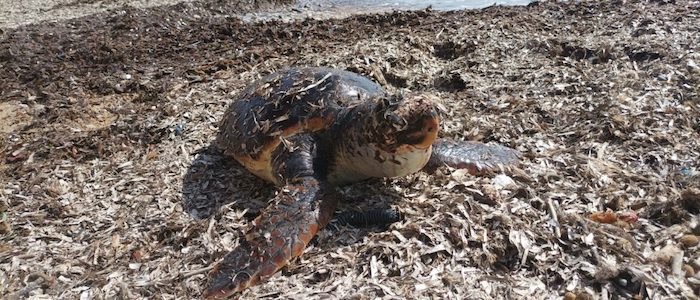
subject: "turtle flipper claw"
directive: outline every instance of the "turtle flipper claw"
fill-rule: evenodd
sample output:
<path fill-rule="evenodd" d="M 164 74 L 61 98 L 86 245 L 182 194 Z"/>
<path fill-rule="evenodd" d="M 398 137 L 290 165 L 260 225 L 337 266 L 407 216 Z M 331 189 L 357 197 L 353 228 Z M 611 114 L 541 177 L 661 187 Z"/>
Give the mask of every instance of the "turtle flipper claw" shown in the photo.
<path fill-rule="evenodd" d="M 258 283 L 266 280 L 287 264 L 292 259 L 301 255 L 305 247 L 321 228 L 329 222 L 335 209 L 338 199 L 332 188 L 324 186 L 311 176 L 286 185 L 271 202 L 271 203 L 255 221 L 253 226 L 239 246 L 225 256 L 210 273 L 209 285 L 203 295 L 207 299 L 224 298 Z"/>
<path fill-rule="evenodd" d="M 433 152 L 428 162 L 424 168 L 428 172 L 433 172 L 439 167 L 445 165 L 455 168 L 462 169 L 467 169 L 471 174 L 478 175 L 494 171 L 501 167 L 506 167 L 516 165 L 520 162 L 521 155 L 517 150 L 496 144 L 486 144 L 478 142 L 460 142 L 442 139 L 433 144 Z"/>

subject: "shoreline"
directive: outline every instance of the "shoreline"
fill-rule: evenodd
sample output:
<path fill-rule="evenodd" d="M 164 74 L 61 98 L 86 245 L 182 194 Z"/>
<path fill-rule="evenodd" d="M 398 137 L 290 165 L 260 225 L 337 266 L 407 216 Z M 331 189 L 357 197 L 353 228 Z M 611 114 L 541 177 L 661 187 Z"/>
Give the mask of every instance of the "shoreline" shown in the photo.
<path fill-rule="evenodd" d="M 86 17 L 98 14 L 111 14 L 128 8 L 147 9 L 159 7 L 165 9 L 184 3 L 203 3 L 207 1 L 189 0 L 127 0 L 113 1 L 91 0 L 28 0 L 19 4 L 0 3 L 0 30 L 12 30 L 21 26 L 49 22 L 62 22 L 77 18 Z M 359 14 L 387 13 L 393 11 L 401 11 L 426 9 L 428 5 L 424 5 L 401 3 L 369 5 L 368 3 L 340 2 L 316 0 L 265 0 L 261 1 L 243 0 L 231 4 L 243 9 L 235 15 L 246 21 L 267 21 L 276 19 L 289 21 L 302 20 L 306 18 L 319 19 L 337 19 Z M 517 0 L 501 0 L 501 2 L 484 2 L 475 3 L 467 7 L 459 7 L 455 4 L 443 4 L 445 9 L 479 9 L 494 5 L 524 5 L 528 4 Z M 437 10 L 442 9 L 438 5 Z"/>

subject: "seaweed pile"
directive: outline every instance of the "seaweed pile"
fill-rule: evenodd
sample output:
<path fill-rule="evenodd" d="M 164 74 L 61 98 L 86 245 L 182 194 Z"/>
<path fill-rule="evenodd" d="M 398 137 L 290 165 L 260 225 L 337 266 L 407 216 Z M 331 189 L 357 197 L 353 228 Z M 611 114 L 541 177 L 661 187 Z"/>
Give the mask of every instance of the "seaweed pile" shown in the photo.
<path fill-rule="evenodd" d="M 33 24 L 0 31 L 0 290 L 2 298 L 193 298 L 201 294 L 210 266 L 237 245 L 241 233 L 273 194 L 274 189 L 210 147 L 226 104 L 249 82 L 289 65 L 328 66 L 362 73 L 391 90 L 405 88 L 435 93 L 448 109 L 441 133 L 455 139 L 499 142 L 524 153 L 522 168 L 478 178 L 459 170 L 440 169 L 436 175 L 417 174 L 404 178 L 368 181 L 341 188 L 344 210 L 392 205 L 405 217 L 387 229 L 338 226 L 324 230 L 301 257 L 269 281 L 243 292 L 242 298 L 457 298 L 461 299 L 524 298 L 608 299 L 613 297 L 696 298 L 700 286 L 697 214 L 700 210 L 700 30 L 700 4 L 696 1 L 613 1 L 597 3 L 534 3 L 526 7 L 501 7 L 449 12 L 427 10 L 356 15 L 343 18 L 246 22 L 237 16 L 265 5 L 258 3 L 207 0 L 144 9 L 130 7 L 59 22 Z"/>

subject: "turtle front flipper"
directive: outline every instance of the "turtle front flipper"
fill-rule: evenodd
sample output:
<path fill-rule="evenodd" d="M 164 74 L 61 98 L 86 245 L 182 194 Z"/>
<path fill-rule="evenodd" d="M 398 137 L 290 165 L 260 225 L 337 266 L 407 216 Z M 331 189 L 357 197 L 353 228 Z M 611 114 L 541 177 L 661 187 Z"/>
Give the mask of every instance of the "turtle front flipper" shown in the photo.
<path fill-rule="evenodd" d="M 517 150 L 492 143 L 486 144 L 478 142 L 466 141 L 456 141 L 441 139 L 434 143 L 431 156 L 423 170 L 431 173 L 441 166 L 446 165 L 454 168 L 467 169 L 471 174 L 478 175 L 493 171 L 500 167 L 506 167 L 516 165 L 520 162 L 521 155 Z"/>
<path fill-rule="evenodd" d="M 203 296 L 209 299 L 226 297 L 269 278 L 292 259 L 301 255 L 306 246 L 319 230 L 325 226 L 330 220 L 337 204 L 337 196 L 334 189 L 312 177 L 303 177 L 286 184 L 269 205 L 254 222 L 253 227 L 247 232 L 246 237 L 236 249 L 226 255 L 211 272 L 209 285 Z"/>

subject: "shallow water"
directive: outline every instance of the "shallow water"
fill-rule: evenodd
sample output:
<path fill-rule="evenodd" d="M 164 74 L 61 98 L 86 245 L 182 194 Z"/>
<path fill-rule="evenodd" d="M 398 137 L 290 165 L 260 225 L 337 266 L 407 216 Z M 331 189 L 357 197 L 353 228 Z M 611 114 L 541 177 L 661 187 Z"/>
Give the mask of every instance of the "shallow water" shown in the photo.
<path fill-rule="evenodd" d="M 426 0 L 398 0 L 384 1 L 362 0 L 330 0 L 331 3 L 338 6 L 363 8 L 368 9 L 374 8 L 385 9 L 423 9 L 430 6 L 434 9 L 439 10 L 447 10 L 470 9 L 487 7 L 493 5 L 526 5 L 532 1 L 528 0 L 448 0 L 434 0 L 430 1 Z"/>
<path fill-rule="evenodd" d="M 396 10 L 421 10 L 430 7 L 435 10 L 442 10 L 477 9 L 495 5 L 526 5 L 534 0 L 387 0 L 299 0 L 293 5 L 291 10 L 287 7 L 276 10 L 244 14 L 241 16 L 242 20 L 249 22 L 264 21 L 272 19 L 286 21 L 290 21 L 308 18 L 322 19 L 347 17 L 355 14 L 388 12 Z"/>

